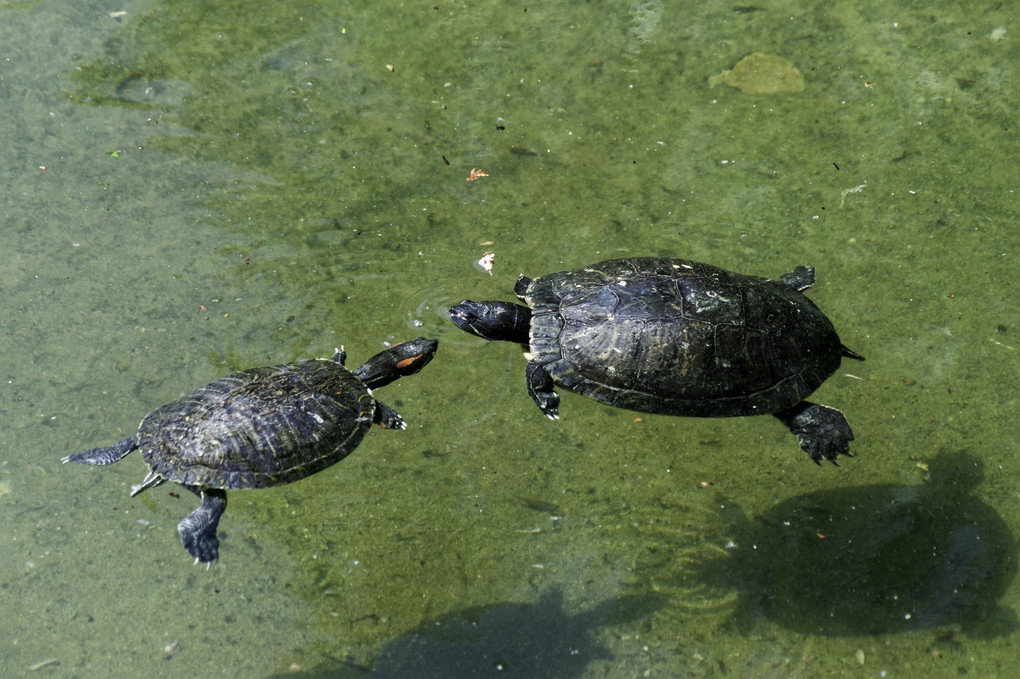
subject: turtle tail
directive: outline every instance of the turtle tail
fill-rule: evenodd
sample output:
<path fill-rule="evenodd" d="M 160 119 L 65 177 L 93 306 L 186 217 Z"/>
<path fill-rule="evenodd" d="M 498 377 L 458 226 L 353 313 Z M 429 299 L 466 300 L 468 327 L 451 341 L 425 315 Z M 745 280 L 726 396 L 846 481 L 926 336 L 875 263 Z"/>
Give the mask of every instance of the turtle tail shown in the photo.
<path fill-rule="evenodd" d="M 857 360 L 864 361 L 865 359 L 863 356 L 846 347 L 846 346 L 841 344 L 840 352 L 842 356 L 850 358 Z"/>
<path fill-rule="evenodd" d="M 133 451 L 137 448 L 137 435 L 111 446 L 89 449 L 62 458 L 63 463 L 71 462 L 80 464 L 101 465 L 107 465 L 118 461 Z"/>

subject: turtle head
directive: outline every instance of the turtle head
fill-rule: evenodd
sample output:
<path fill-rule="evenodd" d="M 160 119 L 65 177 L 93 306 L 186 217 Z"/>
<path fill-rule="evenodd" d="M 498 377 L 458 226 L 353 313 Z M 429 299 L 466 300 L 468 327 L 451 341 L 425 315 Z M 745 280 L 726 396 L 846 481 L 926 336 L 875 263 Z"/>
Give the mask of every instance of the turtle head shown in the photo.
<path fill-rule="evenodd" d="M 372 357 L 354 372 L 368 387 L 374 389 L 385 385 L 399 378 L 417 373 L 431 361 L 438 349 L 438 341 L 420 337 L 391 347 Z"/>
<path fill-rule="evenodd" d="M 450 308 L 449 314 L 454 324 L 465 331 L 488 340 L 503 340 L 528 345 L 531 319 L 531 312 L 529 308 L 520 305 L 499 301 L 474 301 L 466 300 Z"/>

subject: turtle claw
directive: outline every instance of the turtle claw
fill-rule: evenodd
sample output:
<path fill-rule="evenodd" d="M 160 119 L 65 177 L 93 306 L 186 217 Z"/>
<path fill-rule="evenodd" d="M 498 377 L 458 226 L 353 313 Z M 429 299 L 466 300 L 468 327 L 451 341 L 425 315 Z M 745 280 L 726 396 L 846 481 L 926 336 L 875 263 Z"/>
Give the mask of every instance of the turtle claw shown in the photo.
<path fill-rule="evenodd" d="M 400 415 L 395 411 L 381 402 L 376 401 L 376 411 L 374 415 L 374 421 L 384 428 L 404 430 L 407 425 Z"/>
<path fill-rule="evenodd" d="M 558 409 L 559 397 L 555 393 L 551 393 L 551 397 L 547 397 L 543 394 L 539 394 L 535 395 L 535 400 L 543 414 L 550 420 L 556 420 L 560 419 Z"/>
<path fill-rule="evenodd" d="M 556 420 L 561 419 L 558 412 L 559 396 L 555 392 L 551 391 L 533 391 L 532 396 L 535 402 L 546 417 L 551 420 Z"/>
<path fill-rule="evenodd" d="M 824 459 L 836 465 L 839 455 L 850 456 L 850 444 L 854 439 L 853 432 L 843 413 L 833 408 L 808 402 L 802 402 L 797 405 L 775 414 L 797 437 L 802 448 L 817 465 Z"/>
<path fill-rule="evenodd" d="M 195 563 L 203 562 L 209 564 L 218 558 L 218 552 L 219 542 L 214 529 L 196 533 L 195 527 L 188 523 L 189 515 L 178 526 L 184 548 L 195 558 Z"/>
<path fill-rule="evenodd" d="M 559 396 L 554 390 L 554 382 L 552 378 L 542 365 L 538 361 L 530 360 L 526 367 L 526 380 L 529 393 L 540 410 L 551 420 L 559 419 L 558 406 L 560 400 Z"/>

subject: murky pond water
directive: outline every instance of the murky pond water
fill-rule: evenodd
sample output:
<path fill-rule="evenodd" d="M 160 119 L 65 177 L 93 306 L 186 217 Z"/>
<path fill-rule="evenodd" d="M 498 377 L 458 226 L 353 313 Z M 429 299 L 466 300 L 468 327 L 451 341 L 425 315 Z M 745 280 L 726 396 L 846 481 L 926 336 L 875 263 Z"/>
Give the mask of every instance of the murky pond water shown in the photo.
<path fill-rule="evenodd" d="M 1008 7 L 809 3 L 740 6 L 686 2 L 408 3 L 144 2 L 22 3 L 0 5 L 0 87 L 4 201 L 0 235 L 3 373 L 0 394 L 0 675 L 13 676 L 629 677 L 1016 674 L 1016 532 L 1020 527 L 1017 260 L 1017 30 Z M 520 347 L 472 338 L 449 323 L 445 309 L 464 298 L 512 300 L 515 279 L 636 254 L 681 257 L 772 278 L 806 264 L 818 270 L 810 295 L 865 363 L 843 366 L 813 397 L 846 413 L 856 432 L 852 459 L 816 467 L 774 418 L 689 419 L 631 413 L 564 393 L 558 422 L 545 419 L 527 395 Z M 355 366 L 385 346 L 420 335 L 440 340 L 439 354 L 424 371 L 378 391 L 408 421 L 407 431 L 372 430 L 354 456 L 310 478 L 278 488 L 233 492 L 220 528 L 221 558 L 209 570 L 192 566 L 175 529 L 197 500 L 169 484 L 129 498 L 147 470 L 134 456 L 106 469 L 60 465 L 62 455 L 129 437 L 144 414 L 231 370 L 327 355 L 343 344 Z M 756 53 L 801 74 L 804 87 L 731 87 L 717 77 Z M 493 251 L 491 277 L 476 262 Z"/>

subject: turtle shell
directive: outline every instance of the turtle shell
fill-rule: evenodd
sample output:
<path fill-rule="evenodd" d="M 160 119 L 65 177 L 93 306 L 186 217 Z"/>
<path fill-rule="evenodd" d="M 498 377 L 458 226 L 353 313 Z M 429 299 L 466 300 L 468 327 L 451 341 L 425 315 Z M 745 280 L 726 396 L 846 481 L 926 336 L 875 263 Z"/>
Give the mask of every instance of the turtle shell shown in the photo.
<path fill-rule="evenodd" d="M 648 412 L 688 416 L 740 416 L 773 413 L 796 404 L 822 384 L 840 365 L 842 346 L 830 320 L 791 283 L 737 274 L 702 263 L 670 258 L 633 258 L 613 260 L 536 278 L 517 292 L 531 308 L 530 351 L 556 382 L 573 391 L 614 406 Z"/>
<path fill-rule="evenodd" d="M 339 462 L 356 448 L 372 423 L 376 407 L 375 399 L 362 381 L 336 361 L 323 359 L 258 368 L 232 373 L 146 415 L 138 429 L 138 444 L 144 459 L 154 473 L 167 480 L 199 487 L 227 489 L 262 488 L 296 481 Z"/>

